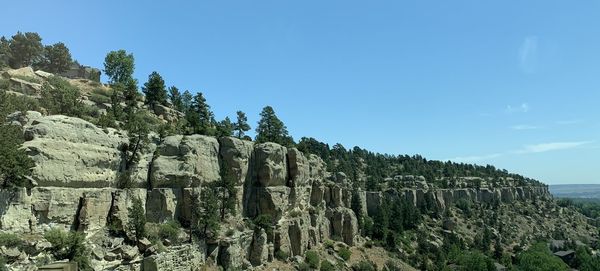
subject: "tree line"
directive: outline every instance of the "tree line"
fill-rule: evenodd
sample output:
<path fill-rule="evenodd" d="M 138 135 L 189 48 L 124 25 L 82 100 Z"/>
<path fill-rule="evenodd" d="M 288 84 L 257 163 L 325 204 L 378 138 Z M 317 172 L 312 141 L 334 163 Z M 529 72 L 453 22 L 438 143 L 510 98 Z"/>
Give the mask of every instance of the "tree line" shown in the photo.
<path fill-rule="evenodd" d="M 12 68 L 20 68 L 30 66 L 36 69 L 40 69 L 52 73 L 61 73 L 67 71 L 73 62 L 69 49 L 64 43 L 60 42 L 48 45 L 42 44 L 42 39 L 38 33 L 32 32 L 18 32 L 10 38 L 0 37 L 0 67 L 8 66 Z"/>

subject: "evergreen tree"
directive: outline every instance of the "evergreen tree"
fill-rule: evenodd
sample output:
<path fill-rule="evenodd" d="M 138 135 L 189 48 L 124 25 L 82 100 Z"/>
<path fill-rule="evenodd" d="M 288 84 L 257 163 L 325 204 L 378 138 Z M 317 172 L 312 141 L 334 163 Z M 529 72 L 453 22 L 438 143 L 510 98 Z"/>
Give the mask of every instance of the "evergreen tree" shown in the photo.
<path fill-rule="evenodd" d="M 236 183 L 237 177 L 235 173 L 230 167 L 226 166 L 221 166 L 221 178 L 216 184 L 218 191 L 217 196 L 221 205 L 219 209 L 220 211 L 220 220 L 223 221 L 227 214 L 234 215 L 236 214 L 237 192 Z"/>
<path fill-rule="evenodd" d="M 0 68 L 5 67 L 9 65 L 9 61 L 11 58 L 11 53 L 10 44 L 9 40 L 8 40 L 4 36 L 0 37 Z"/>
<path fill-rule="evenodd" d="M 232 136 L 233 132 L 234 126 L 229 117 L 227 117 L 222 121 L 218 122 L 216 125 L 216 136 L 219 137 L 225 137 Z"/>
<path fill-rule="evenodd" d="M 21 128 L 19 126 L 4 124 L 6 125 L 0 125 L 0 147 L 0 183 L 1 187 L 25 187 L 27 182 L 26 177 L 30 175 L 34 164 L 33 162 L 21 147 L 22 143 L 24 142 Z"/>
<path fill-rule="evenodd" d="M 104 72 L 110 79 L 110 84 L 120 83 L 118 82 L 124 83 L 133 79 L 133 74 L 135 67 L 133 54 L 129 54 L 124 50 L 118 50 L 109 52 L 106 57 L 104 63 Z"/>
<path fill-rule="evenodd" d="M 387 202 L 384 202 L 376 213 L 373 219 L 373 238 L 379 240 L 385 240 L 386 236 L 388 232 L 390 215 L 388 206 Z"/>
<path fill-rule="evenodd" d="M 162 77 L 158 72 L 154 71 L 149 75 L 148 80 L 144 85 L 142 90 L 145 95 L 145 103 L 151 106 L 160 105 L 167 105 L 167 93 L 165 83 Z"/>
<path fill-rule="evenodd" d="M 186 118 L 188 122 L 192 128 L 193 133 L 205 135 L 215 135 L 214 116 L 202 93 L 198 92 L 194 97 L 191 103 L 191 108 L 187 113 Z"/>
<path fill-rule="evenodd" d="M 41 64 L 41 68 L 48 72 L 58 74 L 67 71 L 72 63 L 72 58 L 69 50 L 64 43 L 60 42 L 52 45 L 45 46 L 44 53 L 44 58 Z"/>
<path fill-rule="evenodd" d="M 44 48 L 41 42 L 41 38 L 38 33 L 30 32 L 23 33 L 17 32 L 12 38 L 9 43 L 10 51 L 10 56 L 9 63 L 11 67 L 15 68 L 19 68 L 32 65 L 41 61 L 44 52 Z"/>
<path fill-rule="evenodd" d="M 361 231 L 364 227 L 363 207 L 360 201 L 360 198 L 358 192 L 356 192 L 352 194 L 351 203 L 351 208 L 357 217 L 358 227 Z"/>
<path fill-rule="evenodd" d="M 247 117 L 245 113 L 241 111 L 236 111 L 237 116 L 237 120 L 235 124 L 234 125 L 235 136 L 240 139 L 244 137 L 245 133 L 246 132 L 250 130 L 251 128 L 247 122 Z"/>
<path fill-rule="evenodd" d="M 206 187 L 203 187 L 200 193 L 200 197 L 194 197 L 192 204 L 192 221 L 191 230 L 192 234 L 200 238 L 204 238 L 211 239 L 216 237 L 220 228 L 219 210 L 220 210 L 217 197 L 213 187 L 210 185 Z"/>
<path fill-rule="evenodd" d="M 187 90 L 186 89 L 182 95 L 182 108 L 184 109 L 181 111 L 185 113 L 190 110 L 192 103 L 193 99 L 193 95 Z"/>
<path fill-rule="evenodd" d="M 177 87 L 173 86 L 172 86 L 168 88 L 169 95 L 169 99 L 171 103 L 173 106 L 173 108 L 181 112 L 185 112 L 184 104 L 183 103 L 183 99 L 182 95 Z"/>
<path fill-rule="evenodd" d="M 293 145 L 293 140 L 288 134 L 287 128 L 284 124 L 276 115 L 274 109 L 270 106 L 265 106 L 260 114 L 261 118 L 256 129 L 256 140 L 258 143 L 271 142 L 277 143 L 285 146 L 289 146 Z"/>
<path fill-rule="evenodd" d="M 129 222 L 131 229 L 137 241 L 146 237 L 146 232 L 145 228 L 146 222 L 146 217 L 145 212 L 141 198 L 134 197 L 132 201 L 132 206 L 128 210 L 128 214 Z"/>

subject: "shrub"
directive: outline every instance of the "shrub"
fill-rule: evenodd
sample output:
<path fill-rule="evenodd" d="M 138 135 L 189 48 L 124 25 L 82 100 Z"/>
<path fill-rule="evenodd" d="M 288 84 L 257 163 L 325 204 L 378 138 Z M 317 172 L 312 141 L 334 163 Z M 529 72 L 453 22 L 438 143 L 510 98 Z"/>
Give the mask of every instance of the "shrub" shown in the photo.
<path fill-rule="evenodd" d="M 298 269 L 300 271 L 309 271 L 311 269 L 309 264 L 304 262 L 299 264 Z"/>
<path fill-rule="evenodd" d="M 105 103 L 109 103 L 111 102 L 111 98 L 109 96 L 99 95 L 101 94 L 92 93 L 91 95 L 90 93 L 89 100 L 90 100 L 96 103 L 104 104 Z"/>
<path fill-rule="evenodd" d="M 469 200 L 463 199 L 459 199 L 456 204 L 457 208 L 461 209 L 467 216 L 470 216 L 471 212 L 471 208 L 472 204 Z"/>
<path fill-rule="evenodd" d="M 319 267 L 320 259 L 320 258 L 317 252 L 315 251 L 310 250 L 305 253 L 305 261 L 311 268 L 316 269 Z"/>
<path fill-rule="evenodd" d="M 68 260 L 77 262 L 80 270 L 92 270 L 89 260 L 89 251 L 84 242 L 85 238 L 83 234 L 79 232 L 66 232 L 60 229 L 55 228 L 45 233 L 44 238 L 53 245 L 50 250 L 54 257 L 60 260 L 66 259 Z"/>
<path fill-rule="evenodd" d="M 11 233 L 0 233 L 0 246 L 11 247 L 20 248 L 22 247 L 24 243 L 22 239 L 22 238 L 15 234 Z"/>
<path fill-rule="evenodd" d="M 281 250 L 279 250 L 275 253 L 275 257 L 279 260 L 281 261 L 285 261 L 289 258 L 289 254 Z"/>
<path fill-rule="evenodd" d="M 260 229 L 264 229 L 267 234 L 270 234 L 272 230 L 272 225 L 273 223 L 272 218 L 270 215 L 266 214 L 262 214 L 258 216 L 253 220 L 255 226 Z"/>
<path fill-rule="evenodd" d="M 14 78 L 17 78 L 28 82 L 35 83 L 39 84 L 43 82 L 38 78 L 30 76 L 22 75 L 15 75 Z"/>
<path fill-rule="evenodd" d="M 320 271 L 330 271 L 335 270 L 335 266 L 332 264 L 327 260 L 323 260 L 321 263 Z"/>
<path fill-rule="evenodd" d="M 0 78 L 0 90 L 8 90 L 9 88 L 9 84 L 10 84 L 8 79 Z"/>
<path fill-rule="evenodd" d="M 39 103 L 37 99 L 24 95 L 18 95 L 10 94 L 3 90 L 0 85 L 0 120 L 4 121 L 8 115 L 13 113 L 17 111 L 39 111 Z M 2 81 L 0 78 L 0 84 Z"/>
<path fill-rule="evenodd" d="M 0 256 L 0 271 L 8 271 L 8 268 L 6 266 L 6 259 L 2 256 Z"/>
<path fill-rule="evenodd" d="M 363 261 L 353 265 L 352 268 L 353 271 L 376 271 L 377 269 L 374 263 L 372 262 L 363 260 Z"/>
<path fill-rule="evenodd" d="M 171 220 L 166 223 L 160 224 L 158 232 L 159 237 L 163 240 L 168 239 L 173 242 L 177 242 L 177 241 L 179 237 L 181 227 L 179 223 L 173 220 Z"/>
<path fill-rule="evenodd" d="M 324 241 L 324 244 L 325 248 L 329 249 L 333 249 L 334 247 L 334 241 L 332 240 L 328 239 Z"/>
<path fill-rule="evenodd" d="M 80 100 L 80 90 L 65 80 L 55 76 L 49 78 L 47 82 L 43 84 L 41 93 L 42 99 L 41 99 L 43 107 L 47 109 L 50 114 L 63 114 L 69 116 L 80 117 L 83 110 L 83 105 Z"/>
<path fill-rule="evenodd" d="M 338 254 L 344 261 L 348 261 L 350 258 L 352 253 L 351 252 L 348 248 L 344 247 L 342 247 L 341 249 L 340 247 Z"/>

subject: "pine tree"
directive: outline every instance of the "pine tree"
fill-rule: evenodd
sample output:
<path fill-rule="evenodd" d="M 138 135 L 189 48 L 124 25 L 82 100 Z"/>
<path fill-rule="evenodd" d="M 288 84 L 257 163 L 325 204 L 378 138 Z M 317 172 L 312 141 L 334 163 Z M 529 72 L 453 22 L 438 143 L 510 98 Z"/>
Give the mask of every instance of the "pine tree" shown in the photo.
<path fill-rule="evenodd" d="M 180 93 L 178 88 L 174 86 L 170 86 L 168 90 L 169 94 L 169 99 L 174 109 L 178 110 L 179 111 L 184 113 L 185 109 L 183 105 L 183 98 L 181 93 Z"/>
<path fill-rule="evenodd" d="M 21 187 L 26 186 L 26 177 L 30 175 L 34 164 L 33 162 L 21 147 L 22 143 L 24 142 L 21 129 L 19 126 L 4 124 L 6 125 L 0 125 L 0 148 L 0 183 L 1 187 Z"/>
<path fill-rule="evenodd" d="M 40 37 L 38 33 L 30 32 L 23 33 L 17 32 L 10 41 L 10 57 L 9 62 L 11 67 L 15 68 L 19 68 L 32 65 L 41 61 L 44 52 L 44 48 L 41 42 L 42 38 Z"/>
<path fill-rule="evenodd" d="M 285 146 L 289 146 L 293 145 L 293 140 L 288 134 L 287 128 L 284 124 L 276 115 L 274 109 L 270 106 L 266 106 L 260 114 L 261 118 L 256 129 L 256 141 L 260 143 L 271 142 L 277 143 Z"/>
<path fill-rule="evenodd" d="M 224 166 L 223 165 L 221 173 L 221 178 L 216 184 L 219 192 L 217 194 L 221 205 L 219 209 L 220 211 L 220 218 L 222 222 L 227 214 L 234 215 L 236 214 L 237 192 L 236 183 L 237 177 L 230 167 Z"/>
<path fill-rule="evenodd" d="M 141 198 L 134 197 L 132 201 L 132 206 L 128 210 L 128 216 L 131 230 L 134 234 L 137 241 L 145 237 L 146 237 L 145 224 L 146 226 L 146 217 L 145 212 Z"/>
<path fill-rule="evenodd" d="M 245 133 L 251 129 L 250 125 L 247 122 L 247 117 L 245 113 L 241 111 L 236 111 L 237 116 L 237 120 L 235 124 L 234 125 L 234 129 L 236 137 L 240 139 L 244 137 Z"/>
<path fill-rule="evenodd" d="M 45 71 L 58 74 L 67 71 L 72 63 L 71 55 L 69 50 L 64 43 L 60 42 L 52 45 L 45 46 L 43 63 L 41 63 L 41 66 Z"/>
<path fill-rule="evenodd" d="M 215 193 L 215 188 L 211 185 L 206 187 L 203 187 L 200 193 L 200 197 L 195 197 L 192 203 L 192 219 L 191 230 L 192 234 L 200 238 L 206 238 L 211 239 L 217 236 L 220 227 L 218 198 Z"/>
<path fill-rule="evenodd" d="M 191 107 L 187 114 L 186 118 L 191 127 L 193 132 L 198 134 L 205 135 L 213 135 L 216 133 L 214 125 L 215 121 L 214 116 L 202 93 L 198 92 L 194 97 L 191 103 Z"/>
<path fill-rule="evenodd" d="M 167 93 L 165 83 L 162 77 L 158 72 L 154 71 L 149 75 L 148 82 L 145 83 L 142 90 L 145 95 L 145 103 L 152 106 L 159 105 L 167 105 Z"/>
<path fill-rule="evenodd" d="M 216 125 L 216 136 L 219 137 L 227 137 L 232 135 L 233 133 L 234 126 L 229 117 L 227 117 L 222 121 L 218 122 Z"/>

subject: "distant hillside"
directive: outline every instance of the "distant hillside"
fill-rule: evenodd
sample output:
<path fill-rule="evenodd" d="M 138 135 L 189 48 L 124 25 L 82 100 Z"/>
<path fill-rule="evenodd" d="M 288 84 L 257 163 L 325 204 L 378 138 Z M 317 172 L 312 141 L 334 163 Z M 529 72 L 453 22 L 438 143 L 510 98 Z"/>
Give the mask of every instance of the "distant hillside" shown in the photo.
<path fill-rule="evenodd" d="M 600 199 L 600 184 L 573 184 L 571 185 L 550 185 L 549 189 L 552 195 L 556 197 L 565 198 L 595 198 Z"/>

